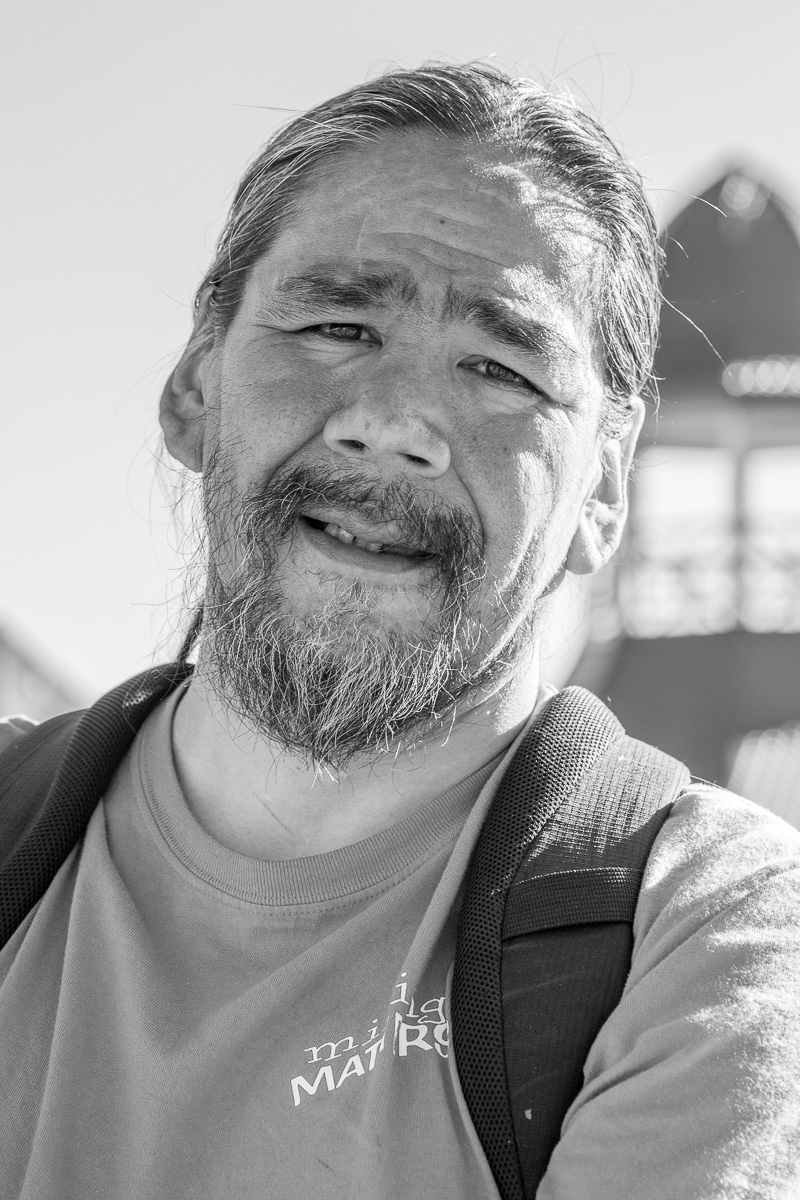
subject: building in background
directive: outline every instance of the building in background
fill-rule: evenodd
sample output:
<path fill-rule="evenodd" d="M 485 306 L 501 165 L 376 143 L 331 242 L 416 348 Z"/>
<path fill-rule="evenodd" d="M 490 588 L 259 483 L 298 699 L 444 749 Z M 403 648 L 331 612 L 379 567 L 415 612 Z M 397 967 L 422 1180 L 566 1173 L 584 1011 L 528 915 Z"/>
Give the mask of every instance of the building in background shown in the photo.
<path fill-rule="evenodd" d="M 732 785 L 800 826 L 800 245 L 787 207 L 754 174 L 736 166 L 688 206 L 668 228 L 661 343 L 656 363 L 661 395 L 660 413 L 649 416 L 637 461 L 626 540 L 615 564 L 596 580 L 587 645 L 572 677 L 607 698 L 630 734 L 656 744 L 686 762 L 697 776 Z"/>

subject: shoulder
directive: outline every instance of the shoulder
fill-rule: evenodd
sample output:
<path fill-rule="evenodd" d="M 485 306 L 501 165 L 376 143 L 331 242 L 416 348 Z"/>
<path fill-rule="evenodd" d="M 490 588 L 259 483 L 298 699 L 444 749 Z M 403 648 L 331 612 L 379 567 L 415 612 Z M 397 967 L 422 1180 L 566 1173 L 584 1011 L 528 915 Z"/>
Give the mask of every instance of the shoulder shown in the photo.
<path fill-rule="evenodd" d="M 4 750 L 21 735 L 34 728 L 38 723 L 23 715 L 14 715 L 0 718 L 0 754 Z"/>
<path fill-rule="evenodd" d="M 680 925 L 684 936 L 718 916 L 736 924 L 743 920 L 753 934 L 763 925 L 800 928 L 800 832 L 766 809 L 726 790 L 708 784 L 693 785 L 680 794 L 654 844 L 645 871 L 635 923 L 635 936 L 664 934 Z"/>
<path fill-rule="evenodd" d="M 653 846 L 646 866 L 635 917 L 633 957 L 623 996 L 596 1039 L 585 1064 L 585 1086 L 568 1117 L 540 1196 L 591 1195 L 599 1200 L 625 1195 L 644 1195 L 660 1200 L 676 1196 L 711 1196 L 708 1180 L 715 1180 L 713 1195 L 770 1200 L 796 1194 L 800 1101 L 800 833 L 763 808 L 717 787 L 693 785 L 678 797 Z"/>
<path fill-rule="evenodd" d="M 748 995 L 757 1011 L 756 997 L 770 995 L 770 1002 L 760 1005 L 761 1018 L 768 1025 L 770 1007 L 776 1020 L 783 1001 L 794 1012 L 794 1033 L 800 1033 L 800 1009 L 796 996 L 796 982 L 800 975 L 800 832 L 758 805 L 711 785 L 693 786 L 680 795 L 655 842 L 646 867 L 634 924 L 635 948 L 629 987 L 657 980 L 662 988 L 667 976 L 684 987 L 733 1009 Z"/>
<path fill-rule="evenodd" d="M 708 901 L 780 875 L 794 876 L 800 868 L 800 832 L 763 807 L 721 788 L 708 784 L 694 784 L 680 794 L 653 846 L 645 875 L 644 886 L 649 890 L 661 891 L 665 888 L 681 901 Z"/>

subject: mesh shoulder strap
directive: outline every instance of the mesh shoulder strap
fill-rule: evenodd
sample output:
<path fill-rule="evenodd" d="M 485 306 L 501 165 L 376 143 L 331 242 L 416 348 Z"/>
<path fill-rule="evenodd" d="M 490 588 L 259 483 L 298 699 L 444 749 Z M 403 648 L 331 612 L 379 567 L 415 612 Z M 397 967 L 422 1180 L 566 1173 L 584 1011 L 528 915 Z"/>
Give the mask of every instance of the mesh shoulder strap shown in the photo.
<path fill-rule="evenodd" d="M 152 708 L 191 673 L 192 668 L 183 662 L 148 670 L 104 695 L 89 709 L 56 717 L 17 738 L 0 756 L 0 946 L 4 945 L 14 930 L 46 890 L 57 871 L 83 833 L 93 811 L 144 720 Z"/>
<path fill-rule="evenodd" d="M 600 1026 L 619 1001 L 630 964 L 632 920 L 642 873 L 651 845 L 675 795 L 690 780 L 687 769 L 659 751 L 627 737 L 616 717 L 590 692 L 572 687 L 554 696 L 533 724 L 506 772 L 479 839 L 467 876 L 458 937 L 452 994 L 453 1049 L 465 1099 L 503 1200 L 533 1198 L 558 1137 L 564 1115 L 581 1086 L 584 1060 Z"/>

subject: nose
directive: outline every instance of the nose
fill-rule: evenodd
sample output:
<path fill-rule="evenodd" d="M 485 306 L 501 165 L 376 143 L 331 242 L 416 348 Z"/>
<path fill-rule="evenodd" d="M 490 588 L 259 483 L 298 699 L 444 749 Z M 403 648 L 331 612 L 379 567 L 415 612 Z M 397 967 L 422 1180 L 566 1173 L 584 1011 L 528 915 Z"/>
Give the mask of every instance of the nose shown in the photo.
<path fill-rule="evenodd" d="M 407 473 L 433 478 L 443 475 L 450 465 L 450 447 L 447 439 L 434 423 L 436 405 L 427 403 L 423 388 L 384 379 L 380 381 L 374 379 L 362 388 L 350 404 L 337 409 L 327 420 L 323 433 L 324 440 L 331 450 L 352 459 L 369 460 Z"/>

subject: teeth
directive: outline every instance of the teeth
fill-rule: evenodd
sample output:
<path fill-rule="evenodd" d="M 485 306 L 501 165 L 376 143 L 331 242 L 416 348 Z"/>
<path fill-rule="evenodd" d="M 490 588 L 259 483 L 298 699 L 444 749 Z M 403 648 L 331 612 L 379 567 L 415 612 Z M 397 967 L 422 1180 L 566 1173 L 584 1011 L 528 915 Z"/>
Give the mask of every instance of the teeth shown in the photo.
<path fill-rule="evenodd" d="M 325 527 L 325 532 L 343 543 L 347 545 L 353 544 L 371 553 L 375 553 L 379 552 L 382 546 L 382 542 L 369 542 L 352 534 L 335 523 L 329 522 Z"/>
<path fill-rule="evenodd" d="M 378 541 L 370 541 L 354 535 L 334 522 L 328 522 L 324 528 L 326 533 L 346 545 L 353 545 L 370 553 L 377 553 L 381 551 L 384 544 Z M 417 557 L 424 556 L 425 552 L 398 542 L 390 544 L 390 552 L 408 557 Z"/>

